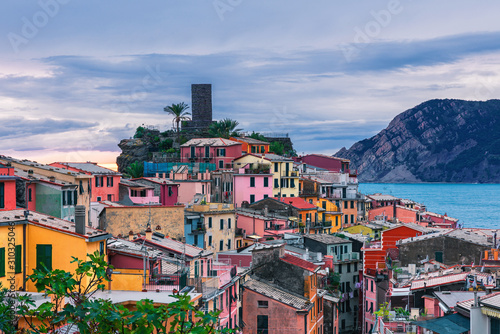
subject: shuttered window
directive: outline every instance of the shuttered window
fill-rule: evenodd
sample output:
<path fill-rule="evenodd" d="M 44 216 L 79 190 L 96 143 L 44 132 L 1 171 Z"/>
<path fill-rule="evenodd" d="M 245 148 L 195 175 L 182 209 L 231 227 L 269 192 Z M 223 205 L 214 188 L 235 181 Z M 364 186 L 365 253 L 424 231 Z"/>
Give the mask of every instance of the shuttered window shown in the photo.
<path fill-rule="evenodd" d="M 5 248 L 0 248 L 0 277 L 4 277 L 5 275 Z"/>
<path fill-rule="evenodd" d="M 36 246 L 36 268 L 40 270 L 41 269 L 43 268 L 42 264 L 46 265 L 45 266 L 48 270 L 52 270 L 52 245 L 42 245 L 40 244 Z"/>
<path fill-rule="evenodd" d="M 20 245 L 16 245 L 15 248 L 15 274 L 23 272 L 22 271 L 22 256 L 21 258 L 22 250 L 22 246 Z"/>

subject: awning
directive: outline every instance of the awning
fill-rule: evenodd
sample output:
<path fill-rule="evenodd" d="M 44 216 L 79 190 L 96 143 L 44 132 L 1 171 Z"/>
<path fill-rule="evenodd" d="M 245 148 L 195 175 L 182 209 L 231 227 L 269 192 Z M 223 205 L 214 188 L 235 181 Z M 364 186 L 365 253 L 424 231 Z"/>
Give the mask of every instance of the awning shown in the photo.
<path fill-rule="evenodd" d="M 461 334 L 470 331 L 470 322 L 469 318 L 463 316 L 457 313 L 448 315 L 442 317 L 429 320 L 425 321 L 417 321 L 412 323 L 417 326 L 428 329 L 436 333 L 443 334 Z"/>
<path fill-rule="evenodd" d="M 499 311 L 495 309 L 483 306 L 481 308 L 482 313 L 490 317 L 499 318 L 500 318 L 500 311 Z"/>

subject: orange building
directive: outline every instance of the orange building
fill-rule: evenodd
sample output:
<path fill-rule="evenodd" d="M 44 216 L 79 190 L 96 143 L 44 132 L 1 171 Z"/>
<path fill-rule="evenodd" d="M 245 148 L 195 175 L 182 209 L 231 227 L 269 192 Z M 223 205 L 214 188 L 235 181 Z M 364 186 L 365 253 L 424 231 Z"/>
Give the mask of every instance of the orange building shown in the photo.
<path fill-rule="evenodd" d="M 269 153 L 269 151 L 270 143 L 259 140 L 249 137 L 231 137 L 230 140 L 236 141 L 242 143 L 242 154 L 253 153 L 258 154 L 260 153 L 265 154 Z"/>

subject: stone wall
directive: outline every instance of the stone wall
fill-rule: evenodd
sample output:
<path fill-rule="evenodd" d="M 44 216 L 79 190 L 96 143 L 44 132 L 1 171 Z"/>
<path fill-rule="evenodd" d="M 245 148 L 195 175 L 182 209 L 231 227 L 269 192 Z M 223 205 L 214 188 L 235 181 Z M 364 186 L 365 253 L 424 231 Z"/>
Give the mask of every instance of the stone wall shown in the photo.
<path fill-rule="evenodd" d="M 109 207 L 104 209 L 100 217 L 99 224 L 99 228 L 104 230 L 115 236 L 119 235 L 128 236 L 129 232 L 138 233 L 144 232 L 150 216 L 151 227 L 154 231 L 158 225 L 162 228 L 160 232 L 176 240 L 181 240 L 184 235 L 184 206 L 156 207 L 141 206 L 139 207 Z"/>

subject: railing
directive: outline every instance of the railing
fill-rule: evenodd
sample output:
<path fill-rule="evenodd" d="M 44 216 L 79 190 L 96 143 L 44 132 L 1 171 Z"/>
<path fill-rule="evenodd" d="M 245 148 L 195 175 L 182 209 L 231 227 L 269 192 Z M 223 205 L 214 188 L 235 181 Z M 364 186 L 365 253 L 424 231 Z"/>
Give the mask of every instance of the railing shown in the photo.
<path fill-rule="evenodd" d="M 360 259 L 360 255 L 359 252 L 350 252 L 352 253 L 348 253 L 336 255 L 335 254 L 333 260 L 336 262 L 349 261 L 358 260 Z"/>

